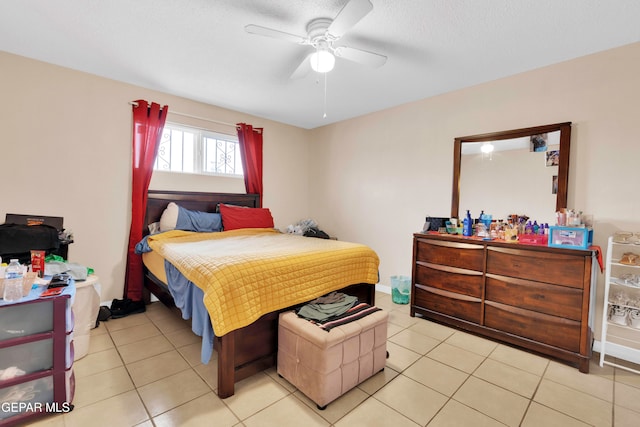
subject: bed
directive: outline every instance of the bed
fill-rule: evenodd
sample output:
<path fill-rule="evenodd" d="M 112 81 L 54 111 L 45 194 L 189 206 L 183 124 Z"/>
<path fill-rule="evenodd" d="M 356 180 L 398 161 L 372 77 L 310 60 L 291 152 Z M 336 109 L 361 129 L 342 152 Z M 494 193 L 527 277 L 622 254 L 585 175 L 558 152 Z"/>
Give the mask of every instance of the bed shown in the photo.
<path fill-rule="evenodd" d="M 247 324 L 244 318 L 242 323 L 225 324 L 225 312 L 219 312 L 214 305 L 219 301 L 210 299 L 214 293 L 207 290 L 203 284 L 194 279 L 198 283 L 197 287 L 191 283 L 194 288 L 203 287 L 206 296 L 205 301 L 207 311 L 213 319 L 205 319 L 213 324 L 216 331 L 211 343 L 218 356 L 218 394 L 222 399 L 233 395 L 235 383 L 276 364 L 278 314 L 300 303 L 301 297 L 305 301 L 309 301 L 323 294 L 318 287 L 310 286 L 309 293 L 302 296 L 299 291 L 300 284 L 292 284 L 292 288 L 297 290 L 295 302 L 283 307 L 283 300 L 278 300 L 278 308 L 269 310 Z M 220 204 L 257 208 L 259 204 L 259 196 L 252 194 L 241 194 L 165 191 L 149 190 L 145 224 L 157 223 L 171 201 L 186 209 L 203 212 L 216 212 Z M 147 266 L 145 260 L 145 300 L 149 302 L 151 293 L 163 303 L 188 318 L 191 313 L 186 316 L 178 309 L 167 285 L 167 277 L 157 267 Z M 332 290 L 337 290 L 356 296 L 362 301 L 373 305 L 377 278 L 372 278 L 370 264 L 367 282 L 341 283 L 339 289 L 334 282 Z M 232 234 L 263 234 L 259 230 L 236 230 L 223 233 Z M 320 239 L 298 237 L 307 244 L 320 244 Z M 184 270 L 185 266 L 180 264 L 180 260 L 172 259 L 187 277 L 190 273 Z M 183 239 L 193 240 L 200 237 L 178 236 L 178 240 Z M 281 235 L 268 237 L 286 239 L 286 235 L 279 233 L 270 233 Z M 265 273 L 276 276 L 283 273 L 274 271 Z M 194 314 L 192 321 L 202 323 L 203 319 L 196 319 Z M 266 284 L 273 282 L 272 278 L 267 278 Z M 156 252 L 163 252 L 158 245 Z M 217 280 L 214 286 L 220 286 Z M 214 283 L 205 285 L 212 287 Z"/>

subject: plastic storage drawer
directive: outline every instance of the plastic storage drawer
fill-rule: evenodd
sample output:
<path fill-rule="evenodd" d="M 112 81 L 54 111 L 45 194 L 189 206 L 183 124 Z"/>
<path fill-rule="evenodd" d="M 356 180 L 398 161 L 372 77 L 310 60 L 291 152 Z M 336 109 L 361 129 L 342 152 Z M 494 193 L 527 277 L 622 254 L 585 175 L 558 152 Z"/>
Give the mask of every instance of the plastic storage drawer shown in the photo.
<path fill-rule="evenodd" d="M 0 348 L 0 370 L 4 370 L 10 368 L 17 368 L 25 373 L 23 375 L 53 368 L 53 338 L 49 338 L 16 345 L 10 347 Z"/>
<path fill-rule="evenodd" d="M 4 306 L 0 318 L 0 341 L 15 338 L 32 335 L 53 330 L 53 301 L 42 301 L 37 303 L 16 305 L 8 306 Z"/>
<path fill-rule="evenodd" d="M 0 422 L 6 419 L 31 410 L 40 404 L 50 403 L 54 401 L 54 395 L 53 376 L 45 377 L 7 387 L 0 387 L 0 400 L 3 404 L 4 408 L 0 413 Z"/>
<path fill-rule="evenodd" d="M 550 226 L 549 229 L 549 233 L 548 246 L 553 247 L 572 249 L 579 249 L 586 250 L 592 244 L 593 238 L 593 229 L 589 228 L 581 227 Z"/>

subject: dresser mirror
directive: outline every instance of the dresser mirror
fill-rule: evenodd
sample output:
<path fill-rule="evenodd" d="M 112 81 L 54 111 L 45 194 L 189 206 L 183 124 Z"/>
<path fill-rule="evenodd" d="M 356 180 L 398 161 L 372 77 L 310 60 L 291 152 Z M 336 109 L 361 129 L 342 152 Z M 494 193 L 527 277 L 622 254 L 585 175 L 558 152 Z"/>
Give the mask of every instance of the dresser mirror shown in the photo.
<path fill-rule="evenodd" d="M 561 208 L 567 207 L 567 195 L 571 129 L 571 122 L 560 123 L 470 136 L 454 138 L 454 164 L 451 217 L 462 218 L 469 209 L 473 218 L 477 218 L 482 211 L 493 216 L 493 219 L 506 219 L 509 214 L 525 215 L 539 222 L 555 223 L 555 212 Z"/>

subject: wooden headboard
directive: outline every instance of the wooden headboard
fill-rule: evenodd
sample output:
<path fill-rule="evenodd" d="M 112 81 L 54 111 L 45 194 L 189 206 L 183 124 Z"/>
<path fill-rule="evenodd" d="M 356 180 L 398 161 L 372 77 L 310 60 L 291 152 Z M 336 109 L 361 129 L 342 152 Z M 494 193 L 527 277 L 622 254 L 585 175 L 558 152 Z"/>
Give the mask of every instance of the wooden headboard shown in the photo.
<path fill-rule="evenodd" d="M 208 212 L 216 212 L 219 203 L 232 204 L 232 205 L 252 207 L 259 207 L 260 203 L 259 194 L 218 193 L 173 191 L 149 190 L 148 195 L 147 209 L 145 216 L 145 228 L 142 234 L 148 234 L 147 225 L 159 221 L 164 210 L 170 202 L 174 202 L 179 205 L 187 209 L 192 210 Z"/>

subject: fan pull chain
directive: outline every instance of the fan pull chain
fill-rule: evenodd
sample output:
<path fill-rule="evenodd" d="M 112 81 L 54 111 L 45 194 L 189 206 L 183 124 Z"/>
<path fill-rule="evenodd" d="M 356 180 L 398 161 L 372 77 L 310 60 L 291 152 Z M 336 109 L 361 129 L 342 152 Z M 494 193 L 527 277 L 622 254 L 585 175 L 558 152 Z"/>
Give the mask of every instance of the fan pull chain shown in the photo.
<path fill-rule="evenodd" d="M 324 73 L 324 96 L 323 111 L 323 118 L 326 118 L 327 114 L 326 115 L 327 99 L 327 74 L 329 73 Z"/>

